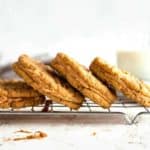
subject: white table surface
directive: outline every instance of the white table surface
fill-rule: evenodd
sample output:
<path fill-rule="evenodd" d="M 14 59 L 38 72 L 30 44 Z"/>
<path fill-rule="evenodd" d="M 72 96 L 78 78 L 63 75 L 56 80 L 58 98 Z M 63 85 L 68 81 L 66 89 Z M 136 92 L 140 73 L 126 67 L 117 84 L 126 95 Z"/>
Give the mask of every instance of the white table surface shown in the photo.
<path fill-rule="evenodd" d="M 0 150 L 19 150 L 34 149 L 38 150 L 43 149 L 50 149 L 55 150 L 59 149 L 64 150 L 70 149 L 68 150 L 91 149 L 103 149 L 116 150 L 137 149 L 135 150 L 149 149 L 150 143 L 149 144 L 150 134 L 149 126 L 150 122 L 150 115 L 145 115 L 138 119 L 139 123 L 134 125 L 129 125 L 122 123 L 116 121 L 111 123 L 105 123 L 105 119 L 101 121 L 97 118 L 84 119 L 70 118 L 64 117 L 66 118 L 56 119 L 52 118 L 38 119 L 0 119 L 0 140 L 1 138 L 0 146 Z M 2 139 L 9 137 L 13 135 L 15 131 L 20 130 L 20 129 L 32 131 L 36 131 L 39 130 L 44 132 L 48 134 L 48 137 L 38 140 L 15 141 L 3 142 Z M 95 131 L 96 135 L 92 135 Z"/>

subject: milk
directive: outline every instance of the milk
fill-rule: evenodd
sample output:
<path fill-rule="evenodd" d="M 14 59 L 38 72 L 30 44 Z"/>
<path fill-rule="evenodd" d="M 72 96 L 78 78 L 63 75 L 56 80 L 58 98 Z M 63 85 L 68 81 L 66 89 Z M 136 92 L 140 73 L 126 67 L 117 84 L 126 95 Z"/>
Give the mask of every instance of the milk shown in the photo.
<path fill-rule="evenodd" d="M 117 61 L 118 67 L 122 69 L 130 72 L 134 75 L 143 80 L 145 80 L 150 81 L 150 52 L 148 51 L 118 51 L 117 54 Z"/>

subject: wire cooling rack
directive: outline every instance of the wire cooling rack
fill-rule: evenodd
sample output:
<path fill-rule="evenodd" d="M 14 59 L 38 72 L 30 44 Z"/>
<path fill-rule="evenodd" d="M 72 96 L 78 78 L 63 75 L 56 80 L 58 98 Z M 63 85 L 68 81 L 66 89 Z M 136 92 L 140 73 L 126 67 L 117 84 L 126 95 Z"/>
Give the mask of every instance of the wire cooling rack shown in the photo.
<path fill-rule="evenodd" d="M 58 116 L 69 115 L 67 116 L 74 115 L 78 116 L 85 115 L 89 115 L 93 117 L 95 114 L 99 116 L 100 117 L 102 116 L 111 120 L 113 116 L 114 117 L 115 117 L 119 116 L 125 119 L 128 124 L 132 124 L 138 122 L 138 118 L 143 115 L 150 114 L 150 107 L 144 107 L 130 100 L 123 96 L 124 95 L 119 94 L 118 97 L 118 98 L 114 104 L 108 109 L 104 109 L 91 101 L 87 99 L 80 108 L 79 110 L 71 110 L 67 107 L 60 104 L 52 103 L 51 104 L 46 106 L 42 105 L 34 107 L 30 107 L 18 109 L 0 109 L 0 117 L 7 116 L 17 117 L 18 116 L 28 116 L 28 117 L 32 116 L 36 116 L 41 117 L 48 116 L 52 117 L 53 115 L 54 117 Z M 13 73 L 11 69 L 10 64 L 0 68 L 0 77 L 5 79 L 6 78 L 8 79 L 17 78 L 15 74 Z M 43 55 L 43 57 L 45 61 L 45 56 L 47 56 L 47 54 L 45 55 L 46 54 L 38 56 L 41 60 Z"/>
<path fill-rule="evenodd" d="M 47 101 L 47 105 L 43 105 L 32 107 L 23 108 L 19 109 L 0 109 L 0 116 L 6 116 L 4 115 L 13 116 L 45 116 L 68 115 L 93 115 L 95 114 L 99 116 L 99 117 L 102 115 L 109 119 L 110 119 L 115 116 L 119 116 L 124 117 L 125 121 L 126 119 L 127 124 L 130 124 L 137 123 L 138 117 L 142 116 L 140 115 L 150 114 L 150 108 L 148 107 L 144 107 L 132 101 L 121 95 L 119 95 L 117 100 L 109 109 L 105 109 L 96 104 L 91 101 L 87 99 L 80 108 L 79 110 L 72 110 L 67 107 L 60 104 L 54 103 L 49 103 L 49 101 Z"/>

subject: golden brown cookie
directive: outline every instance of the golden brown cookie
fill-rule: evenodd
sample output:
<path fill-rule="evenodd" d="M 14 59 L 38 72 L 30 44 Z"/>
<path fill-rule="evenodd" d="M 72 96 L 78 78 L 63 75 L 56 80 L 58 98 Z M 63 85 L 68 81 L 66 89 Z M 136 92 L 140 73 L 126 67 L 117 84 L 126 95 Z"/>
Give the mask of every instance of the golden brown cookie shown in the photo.
<path fill-rule="evenodd" d="M 73 88 L 65 81 L 58 76 L 50 67 L 46 66 L 35 60 L 26 55 L 23 55 L 19 57 L 18 62 L 13 64 L 13 68 L 17 74 L 23 78 L 26 82 L 36 90 L 45 95 L 55 102 L 63 104 L 71 108 L 72 109 L 78 109 L 81 105 L 84 99 L 84 97 L 77 91 Z"/>
<path fill-rule="evenodd" d="M 22 108 L 32 106 L 36 106 L 44 103 L 45 101 L 45 100 L 44 96 L 39 96 L 37 97 L 24 97 L 16 98 L 4 97 L 0 97 L 0 108 Z"/>
<path fill-rule="evenodd" d="M 58 53 L 56 57 L 51 61 L 50 65 L 64 77 L 70 84 L 84 95 L 84 96 L 89 98 L 96 103 L 105 108 L 109 108 L 116 98 L 116 97 L 103 83 L 98 80 L 84 67 L 77 62 L 72 58 L 71 58 L 65 54 L 61 53 Z"/>
<path fill-rule="evenodd" d="M 0 83 L 0 96 L 13 97 L 13 98 L 18 97 L 16 98 L 21 97 L 35 97 L 40 96 L 42 95 L 31 87 L 27 85 L 24 81 L 12 80 L 1 80 Z"/>
<path fill-rule="evenodd" d="M 0 80 L 0 108 L 20 108 L 30 106 L 36 106 L 45 102 L 45 96 L 41 95 L 39 92 L 35 91 L 32 87 L 28 86 L 25 82 L 21 81 L 13 80 Z"/>
<path fill-rule="evenodd" d="M 129 73 L 121 70 L 116 67 L 109 64 L 104 61 L 103 59 L 99 58 L 95 58 L 91 64 L 90 66 L 90 70 L 101 80 L 106 82 L 107 84 L 111 84 L 114 88 L 120 91 L 129 98 L 135 101 L 144 106 L 150 106 L 150 87 L 139 80 L 135 77 Z"/>

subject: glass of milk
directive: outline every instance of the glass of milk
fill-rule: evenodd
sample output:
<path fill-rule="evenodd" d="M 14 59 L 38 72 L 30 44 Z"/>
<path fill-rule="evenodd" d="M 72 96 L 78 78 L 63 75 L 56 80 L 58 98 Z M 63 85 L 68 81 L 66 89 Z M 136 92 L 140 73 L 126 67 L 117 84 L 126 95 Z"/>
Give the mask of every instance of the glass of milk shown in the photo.
<path fill-rule="evenodd" d="M 147 81 L 150 81 L 150 51 L 146 50 L 148 51 L 128 51 L 122 50 L 124 51 L 118 51 L 117 54 L 117 63 L 118 67 L 122 69 L 130 72 L 134 75 L 140 79 Z"/>

